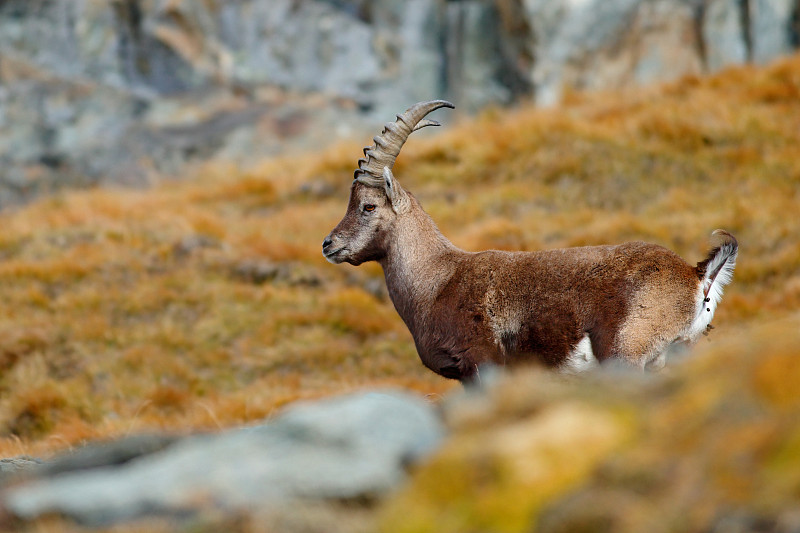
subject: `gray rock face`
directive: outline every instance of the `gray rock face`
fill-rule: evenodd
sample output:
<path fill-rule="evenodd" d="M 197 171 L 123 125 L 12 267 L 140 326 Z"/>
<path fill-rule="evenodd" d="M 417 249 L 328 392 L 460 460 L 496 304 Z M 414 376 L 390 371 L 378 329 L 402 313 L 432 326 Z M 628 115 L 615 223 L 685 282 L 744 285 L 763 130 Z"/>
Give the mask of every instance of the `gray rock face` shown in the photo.
<path fill-rule="evenodd" d="M 749 2 L 738 0 L 568 0 L 552 2 L 545 0 L 525 0 L 526 13 L 532 24 L 535 45 L 532 77 L 536 102 L 546 105 L 557 103 L 564 87 L 583 89 L 605 89 L 673 80 L 683 75 L 715 72 L 725 67 L 753 61 L 763 63 L 792 52 L 797 46 L 796 27 L 800 4 L 795 0 L 756 0 Z"/>
<path fill-rule="evenodd" d="M 114 445 L 81 451 L 81 460 L 70 457 L 56 461 L 42 468 L 40 477 L 5 489 L 0 495 L 0 505 L 23 520 L 54 512 L 66 515 L 88 524 L 106 524 L 152 514 L 179 515 L 216 507 L 228 512 L 238 510 L 263 510 L 295 501 L 346 500 L 376 497 L 386 492 L 404 479 L 406 466 L 433 450 L 443 437 L 443 426 L 431 407 L 416 396 L 395 392 L 374 392 L 347 396 L 327 401 L 295 405 L 277 419 L 264 425 L 219 434 L 186 438 L 175 441 L 159 439 L 125 445 Z"/>
<path fill-rule="evenodd" d="M 606 2 L 589 0 L 568 2 L 549 2 L 545 0 L 528 0 L 526 4 L 528 15 L 533 22 L 537 45 L 535 53 L 536 61 L 533 70 L 536 101 L 546 106 L 558 103 L 563 88 L 569 86 L 587 89 L 602 87 L 607 83 L 597 77 L 597 70 L 607 67 L 599 59 L 622 37 L 627 21 L 640 0 L 617 0 Z"/>
<path fill-rule="evenodd" d="M 751 59 L 757 63 L 766 63 L 779 56 L 791 53 L 798 45 L 800 26 L 800 4 L 795 0 L 751 0 L 749 4 L 749 15 L 752 44 Z"/>
<path fill-rule="evenodd" d="M 245 160 L 328 143 L 356 133 L 365 134 L 418 100 L 448 98 L 462 110 L 473 112 L 488 104 L 506 104 L 527 97 L 545 105 L 558 102 L 564 88 L 603 89 L 670 80 L 685 74 L 698 74 L 749 61 L 764 62 L 797 49 L 800 0 L 387 0 L 256 0 L 185 2 L 158 0 L 55 0 L 46 2 L 0 1 L 0 208 L 61 187 L 114 183 L 141 185 L 165 175 L 184 173 L 185 164 L 217 157 Z"/>
<path fill-rule="evenodd" d="M 705 7 L 702 30 L 706 53 L 706 61 L 710 71 L 715 71 L 730 65 L 741 64 L 747 61 L 750 53 L 748 31 L 745 26 L 746 16 L 743 10 L 743 3 L 738 0 L 711 0 Z"/>

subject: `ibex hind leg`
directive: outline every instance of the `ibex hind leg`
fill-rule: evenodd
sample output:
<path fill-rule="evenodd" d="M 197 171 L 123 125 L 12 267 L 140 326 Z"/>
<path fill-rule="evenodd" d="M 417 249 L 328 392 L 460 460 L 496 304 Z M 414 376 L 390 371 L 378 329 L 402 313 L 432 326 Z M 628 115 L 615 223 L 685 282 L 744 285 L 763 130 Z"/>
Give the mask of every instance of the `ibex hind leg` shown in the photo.
<path fill-rule="evenodd" d="M 671 357 L 678 343 L 678 332 L 671 332 L 661 335 L 655 336 L 640 336 L 636 338 L 629 338 L 616 342 L 613 354 L 608 362 L 616 366 L 622 366 L 650 372 L 659 372 L 664 368 Z"/>
<path fill-rule="evenodd" d="M 667 345 L 665 349 L 652 359 L 645 364 L 644 369 L 650 372 L 658 372 L 664 369 L 668 360 L 673 361 L 685 357 L 689 352 L 690 342 L 685 339 L 677 339 Z"/>
<path fill-rule="evenodd" d="M 645 363 L 644 370 L 651 372 L 659 372 L 666 366 L 666 362 L 667 356 L 666 352 L 660 352 L 656 357 Z"/>
<path fill-rule="evenodd" d="M 559 367 L 559 372 L 566 374 L 578 374 L 592 369 L 597 367 L 599 363 L 594 353 L 590 337 L 587 333 L 582 338 L 573 348 Z"/>

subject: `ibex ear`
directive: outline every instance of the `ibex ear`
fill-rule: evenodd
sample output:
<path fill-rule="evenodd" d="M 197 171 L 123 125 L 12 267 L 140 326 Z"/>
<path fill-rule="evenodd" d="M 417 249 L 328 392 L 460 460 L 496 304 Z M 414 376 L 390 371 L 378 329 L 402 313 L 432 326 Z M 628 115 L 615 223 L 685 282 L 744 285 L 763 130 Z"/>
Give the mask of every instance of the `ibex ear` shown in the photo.
<path fill-rule="evenodd" d="M 395 213 L 400 213 L 406 210 L 410 204 L 410 201 L 405 190 L 399 184 L 388 167 L 384 167 L 383 171 L 384 189 L 388 198 L 391 202 L 392 208 Z"/>

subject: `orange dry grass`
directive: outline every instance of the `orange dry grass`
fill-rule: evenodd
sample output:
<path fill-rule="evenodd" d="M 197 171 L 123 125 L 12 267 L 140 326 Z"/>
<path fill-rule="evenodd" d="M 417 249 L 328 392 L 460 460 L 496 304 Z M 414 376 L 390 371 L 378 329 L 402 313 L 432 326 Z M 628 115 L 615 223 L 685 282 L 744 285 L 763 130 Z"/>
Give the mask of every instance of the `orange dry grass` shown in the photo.
<path fill-rule="evenodd" d="M 320 242 L 344 212 L 351 175 L 361 144 L 346 144 L 301 160 L 275 159 L 246 170 L 222 162 L 204 165 L 183 182 L 166 184 L 147 191 L 100 190 L 62 194 L 0 216 L 0 455 L 45 454 L 89 440 L 153 429 L 183 432 L 215 429 L 260 420 L 287 402 L 371 386 L 401 386 L 436 395 L 454 387 L 420 365 L 411 338 L 389 302 L 365 289 L 382 276 L 376 267 L 329 266 L 320 255 Z M 741 241 L 741 260 L 716 322 L 720 332 L 741 322 L 800 312 L 800 229 L 794 215 L 800 205 L 800 56 L 765 69 L 739 68 L 708 79 L 692 78 L 664 87 L 622 94 L 572 95 L 568 105 L 557 110 L 488 111 L 433 138 L 412 140 L 395 166 L 398 179 L 419 198 L 447 236 L 464 248 L 534 249 L 645 239 L 671 247 L 693 262 L 704 257 L 711 231 L 719 226 L 733 231 Z M 311 182 L 324 185 L 318 195 L 300 187 Z M 755 378 L 768 385 L 769 374 Z"/>

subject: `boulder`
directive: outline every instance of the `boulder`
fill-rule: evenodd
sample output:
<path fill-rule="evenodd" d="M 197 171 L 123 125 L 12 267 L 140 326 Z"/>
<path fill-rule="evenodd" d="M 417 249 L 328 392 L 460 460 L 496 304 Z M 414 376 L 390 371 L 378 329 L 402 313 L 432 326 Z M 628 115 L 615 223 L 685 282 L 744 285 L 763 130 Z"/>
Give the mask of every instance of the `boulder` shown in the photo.
<path fill-rule="evenodd" d="M 293 405 L 274 420 L 258 426 L 175 440 L 168 437 L 94 446 L 79 451 L 79 456 L 60 457 L 37 470 L 35 478 L 6 487 L 0 494 L 0 504 L 13 515 L 26 520 L 53 513 L 69 516 L 84 524 L 101 525 L 152 515 L 185 516 L 214 508 L 226 513 L 264 511 L 296 502 L 365 501 L 385 494 L 406 478 L 406 468 L 435 449 L 443 437 L 443 425 L 431 406 L 416 396 L 406 393 L 388 391 L 361 393 L 328 400 Z"/>

